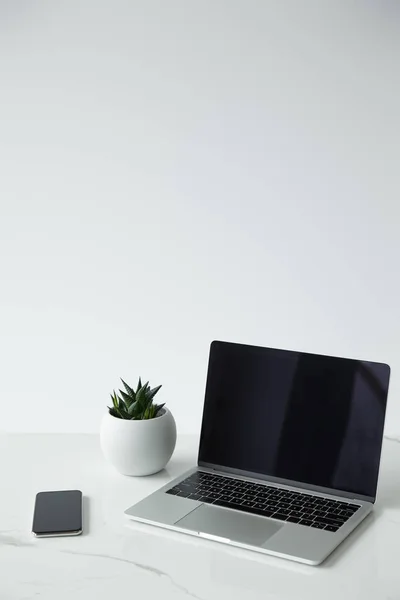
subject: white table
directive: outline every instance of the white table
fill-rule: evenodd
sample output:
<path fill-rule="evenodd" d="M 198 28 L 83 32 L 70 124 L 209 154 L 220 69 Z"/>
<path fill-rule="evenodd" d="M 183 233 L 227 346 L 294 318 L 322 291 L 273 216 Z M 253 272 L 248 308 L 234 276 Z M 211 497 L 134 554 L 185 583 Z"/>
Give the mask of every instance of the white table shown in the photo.
<path fill-rule="evenodd" d="M 139 524 L 130 523 L 123 514 L 123 510 L 194 464 L 196 459 L 197 440 L 193 437 L 180 437 L 174 457 L 166 470 L 152 477 L 138 479 L 121 476 L 104 462 L 96 435 L 11 435 L 1 434 L 0 439 L 1 506 L 0 513 L 0 600 L 46 599 L 53 600 L 152 599 L 250 600 L 286 599 L 328 600 L 333 599 L 400 600 L 400 443 L 385 440 L 380 485 L 380 498 L 373 515 L 320 567 L 310 567 Z M 85 496 L 85 533 L 80 537 L 36 539 L 30 533 L 35 493 L 42 490 L 80 488 Z"/>

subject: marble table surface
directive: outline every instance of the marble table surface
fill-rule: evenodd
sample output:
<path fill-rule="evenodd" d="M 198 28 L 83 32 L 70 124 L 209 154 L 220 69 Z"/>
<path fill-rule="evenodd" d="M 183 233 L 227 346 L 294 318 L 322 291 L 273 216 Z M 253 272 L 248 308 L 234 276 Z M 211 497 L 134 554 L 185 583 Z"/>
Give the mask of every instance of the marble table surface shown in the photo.
<path fill-rule="evenodd" d="M 0 512 L 0 600 L 50 599 L 99 600 L 149 599 L 246 600 L 294 599 L 321 600 L 342 599 L 400 600 L 400 442 L 385 440 L 378 501 L 374 512 L 336 551 L 322 566 L 311 567 L 132 522 L 122 514 L 125 509 L 194 464 L 196 460 L 197 438 L 189 436 L 180 436 L 174 457 L 163 472 L 148 478 L 131 478 L 122 476 L 105 463 L 100 451 L 98 436 L 79 434 L 0 434 L 1 507 Z M 81 489 L 84 495 L 84 534 L 78 537 L 36 539 L 30 534 L 35 494 L 40 490 Z"/>

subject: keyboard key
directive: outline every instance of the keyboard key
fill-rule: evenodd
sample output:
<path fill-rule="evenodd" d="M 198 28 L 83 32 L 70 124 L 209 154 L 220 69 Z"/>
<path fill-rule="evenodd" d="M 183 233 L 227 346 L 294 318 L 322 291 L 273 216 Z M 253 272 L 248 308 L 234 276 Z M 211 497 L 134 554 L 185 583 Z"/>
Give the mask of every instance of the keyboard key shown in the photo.
<path fill-rule="evenodd" d="M 181 482 L 176 486 L 182 489 L 191 489 L 196 486 L 192 483 Z"/>
<path fill-rule="evenodd" d="M 339 527 L 343 524 L 331 519 L 324 517 L 319 517 L 315 519 L 316 522 L 321 523 L 326 525 L 330 525 L 338 527 Z"/>
<path fill-rule="evenodd" d="M 178 495 L 178 497 L 188 498 L 190 495 L 190 493 L 180 491 Z"/>
<path fill-rule="evenodd" d="M 230 495 L 232 496 L 230 497 L 238 498 L 242 499 L 243 498 L 243 494 L 239 492 L 235 491 L 233 491 Z"/>
<path fill-rule="evenodd" d="M 269 495 L 268 493 L 264 492 L 259 492 L 256 497 L 258 501 L 261 499 L 268 499 Z"/>
<path fill-rule="evenodd" d="M 317 509 L 312 512 L 312 514 L 313 516 L 318 517 L 324 517 L 326 514 L 326 512 L 318 509 L 317 511 Z"/>
<path fill-rule="evenodd" d="M 261 503 L 255 502 L 257 503 L 253 503 L 253 507 L 257 509 L 264 510 L 266 509 L 265 505 Z"/>
<path fill-rule="evenodd" d="M 201 496 L 199 500 L 201 502 L 210 504 L 214 502 L 216 500 L 207 496 Z"/>
<path fill-rule="evenodd" d="M 229 501 L 227 502 L 229 502 L 236 505 L 237 504 L 242 504 L 242 500 L 241 498 L 231 497 Z"/>
<path fill-rule="evenodd" d="M 253 507 L 253 501 L 246 500 L 242 500 L 241 504 L 243 505 L 241 506 L 249 507 Z"/>
<path fill-rule="evenodd" d="M 201 499 L 201 495 L 199 494 L 191 494 L 188 498 L 191 500 L 195 500 L 199 501 Z"/>
<path fill-rule="evenodd" d="M 292 516 L 292 515 L 287 518 L 288 523 L 289 522 L 294 523 L 298 523 L 300 522 L 300 518 L 298 517 Z"/>
<path fill-rule="evenodd" d="M 347 521 L 348 519 L 347 517 L 340 515 L 337 514 L 337 511 L 336 511 L 332 513 L 327 513 L 326 516 L 327 518 L 331 518 L 339 522 L 343 523 Z"/>
<path fill-rule="evenodd" d="M 272 516 L 273 519 L 281 520 L 286 521 L 288 517 L 288 515 L 281 512 L 275 512 Z"/>
<path fill-rule="evenodd" d="M 279 507 L 278 505 L 264 505 L 264 510 L 274 512 L 280 512 Z"/>
<path fill-rule="evenodd" d="M 300 522 L 301 525 L 311 526 L 313 522 L 312 520 L 305 519 L 301 519 Z"/>
<path fill-rule="evenodd" d="M 254 507 L 246 507 L 240 504 L 236 504 L 234 505 L 230 503 L 225 502 L 221 500 L 216 500 L 213 505 L 216 506 L 233 509 L 252 514 L 256 514 L 262 516 L 270 516 L 268 515 L 267 515 L 261 510 Z"/>
<path fill-rule="evenodd" d="M 301 512 L 293 510 L 291 510 L 290 513 L 291 516 L 296 517 L 300 519 L 304 517 L 303 516 Z"/>
<path fill-rule="evenodd" d="M 225 502 L 229 502 L 231 499 L 230 495 L 224 494 L 222 494 L 220 498 L 220 500 L 221 500 Z"/>
<path fill-rule="evenodd" d="M 179 489 L 175 488 L 173 488 L 169 490 L 166 493 L 173 495 L 175 495 L 179 494 Z"/>
<path fill-rule="evenodd" d="M 325 528 L 326 531 L 335 532 L 339 529 L 339 527 L 331 526 L 332 525 L 327 525 Z"/>
<path fill-rule="evenodd" d="M 320 529 L 324 529 L 325 527 L 326 526 L 320 523 L 318 523 L 314 521 L 311 523 L 311 527 L 317 528 Z"/>
<path fill-rule="evenodd" d="M 251 494 L 247 493 L 243 495 L 243 500 L 254 500 L 256 496 L 255 496 Z"/>
<path fill-rule="evenodd" d="M 207 493 L 208 497 L 214 500 L 220 498 L 221 494 L 216 493 L 212 492 Z"/>

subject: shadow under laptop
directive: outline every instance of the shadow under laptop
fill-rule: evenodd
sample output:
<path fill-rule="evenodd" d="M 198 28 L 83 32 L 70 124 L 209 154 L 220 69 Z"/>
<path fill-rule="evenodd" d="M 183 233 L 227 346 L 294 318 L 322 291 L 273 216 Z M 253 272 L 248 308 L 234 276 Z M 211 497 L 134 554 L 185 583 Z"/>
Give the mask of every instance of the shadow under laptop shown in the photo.
<path fill-rule="evenodd" d="M 232 578 L 232 573 L 235 569 L 231 562 L 234 559 L 239 560 L 241 567 L 237 570 L 240 574 L 240 578 L 243 578 L 243 562 L 264 568 L 267 566 L 293 572 L 294 571 L 305 575 L 312 576 L 316 573 L 316 568 L 293 561 L 286 560 L 272 555 L 262 554 L 241 548 L 220 543 L 207 539 L 149 525 L 135 521 L 129 521 L 124 525 L 137 535 L 142 536 L 147 540 L 149 535 L 157 539 L 159 543 L 185 545 L 190 546 L 202 553 L 206 554 L 208 560 L 215 566 L 215 562 L 219 556 L 222 562 L 219 567 L 223 571 L 222 563 L 224 563 L 226 558 L 229 558 L 226 576 Z M 210 558 L 212 550 L 214 558 Z"/>

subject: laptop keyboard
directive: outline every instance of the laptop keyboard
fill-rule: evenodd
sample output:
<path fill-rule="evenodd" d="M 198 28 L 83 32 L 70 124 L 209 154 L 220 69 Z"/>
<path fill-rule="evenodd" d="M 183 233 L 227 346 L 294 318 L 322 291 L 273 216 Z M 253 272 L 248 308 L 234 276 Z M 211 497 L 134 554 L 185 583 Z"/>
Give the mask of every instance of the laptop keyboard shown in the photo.
<path fill-rule="evenodd" d="M 289 522 L 333 532 L 337 532 L 342 525 L 357 512 L 360 506 L 349 502 L 339 501 L 276 487 L 249 482 L 198 471 L 170 489 L 166 493 L 206 503 Z"/>

